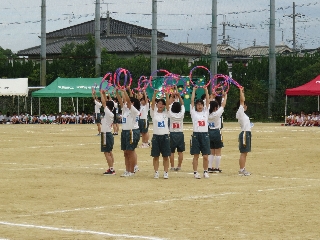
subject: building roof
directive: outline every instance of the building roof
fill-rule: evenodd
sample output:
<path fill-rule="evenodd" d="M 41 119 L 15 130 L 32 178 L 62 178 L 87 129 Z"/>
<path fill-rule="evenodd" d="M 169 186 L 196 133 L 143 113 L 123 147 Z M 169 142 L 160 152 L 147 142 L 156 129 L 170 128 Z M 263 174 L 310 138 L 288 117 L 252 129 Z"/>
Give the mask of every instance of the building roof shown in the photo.
<path fill-rule="evenodd" d="M 67 37 L 74 37 L 85 36 L 89 34 L 95 36 L 95 20 L 90 21 L 86 22 L 68 27 L 51 32 L 46 34 L 47 39 L 52 39 Z M 152 29 L 150 29 L 139 26 L 116 20 L 110 17 L 110 35 L 130 35 L 147 36 L 151 37 L 152 33 Z M 100 18 L 100 27 L 101 35 L 106 35 L 107 31 L 107 18 Z M 158 37 L 162 38 L 166 37 L 165 33 L 158 31 Z"/>
<path fill-rule="evenodd" d="M 146 53 L 150 54 L 151 50 L 151 38 L 141 38 L 129 36 L 112 36 L 108 37 L 101 37 L 101 44 L 102 48 L 105 48 L 108 52 L 113 54 L 118 53 Z M 157 42 L 158 46 L 157 47 L 158 54 L 178 55 L 195 56 L 201 56 L 202 52 L 181 45 L 169 42 L 164 40 L 158 39 Z M 88 41 L 88 37 L 76 37 L 72 38 L 63 38 L 51 43 L 47 43 L 46 50 L 47 55 L 60 55 L 62 52 L 62 48 L 67 44 L 75 43 L 76 44 L 83 44 Z M 41 46 L 34 47 L 19 51 L 16 55 L 23 56 L 39 56 Z"/>
<path fill-rule="evenodd" d="M 250 47 L 243 49 L 244 52 L 251 57 L 258 56 L 268 56 L 269 54 L 269 46 L 253 46 L 251 47 Z M 286 45 L 277 45 L 275 48 L 276 54 L 288 53 L 292 53 L 294 51 Z"/>
<path fill-rule="evenodd" d="M 248 55 L 244 52 L 240 50 L 238 50 L 227 44 L 218 44 L 217 46 L 218 56 L 221 57 L 231 56 L 235 57 L 242 56 L 246 56 Z M 202 52 L 202 54 L 207 55 L 211 54 L 211 44 L 195 43 L 179 43 L 180 45 L 194 49 Z"/>

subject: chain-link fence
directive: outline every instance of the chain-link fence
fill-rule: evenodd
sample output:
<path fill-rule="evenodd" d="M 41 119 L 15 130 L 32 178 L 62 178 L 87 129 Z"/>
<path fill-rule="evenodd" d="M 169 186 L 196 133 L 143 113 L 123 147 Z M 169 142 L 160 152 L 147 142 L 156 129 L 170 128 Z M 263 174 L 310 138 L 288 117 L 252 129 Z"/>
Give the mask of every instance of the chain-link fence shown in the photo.
<path fill-rule="evenodd" d="M 66 112 L 70 113 L 73 112 L 80 115 L 82 111 L 83 112 L 92 114 L 94 111 L 94 104 L 92 98 L 72 98 L 44 97 L 45 98 L 32 97 L 32 92 L 39 89 L 33 89 L 29 91 L 28 97 L 16 96 L 0 96 L 0 110 L 4 116 L 8 113 L 12 116 L 13 113 L 19 114 L 22 113 L 27 113 L 33 115 L 50 114 L 50 113 L 57 114 L 60 112 Z"/>

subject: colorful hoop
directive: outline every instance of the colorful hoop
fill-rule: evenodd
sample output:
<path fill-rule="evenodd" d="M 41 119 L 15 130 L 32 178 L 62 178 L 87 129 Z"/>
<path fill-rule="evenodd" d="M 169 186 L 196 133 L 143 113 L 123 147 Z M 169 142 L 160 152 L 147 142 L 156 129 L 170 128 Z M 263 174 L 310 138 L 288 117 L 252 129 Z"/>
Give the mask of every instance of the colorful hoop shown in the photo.
<path fill-rule="evenodd" d="M 164 69 L 161 69 L 154 71 L 151 75 L 149 79 L 149 87 L 153 89 L 154 91 L 155 89 L 155 88 L 152 84 L 153 75 L 156 73 L 162 72 L 166 74 L 165 75 L 164 77 L 172 73 L 170 73 L 170 72 Z"/>
<path fill-rule="evenodd" d="M 102 78 L 99 89 L 102 90 L 109 90 L 109 89 L 112 85 L 113 80 L 112 78 L 112 74 L 113 73 L 109 72 L 108 73 L 107 72 L 103 78 Z M 103 85 L 106 81 L 107 84 L 104 88 Z"/>
<path fill-rule="evenodd" d="M 127 69 L 122 68 L 118 68 L 114 74 L 113 80 L 114 84 L 114 86 L 118 86 L 116 87 L 121 88 L 123 89 L 127 87 L 128 85 L 130 88 L 132 81 L 132 77 L 130 73 Z M 120 77 L 122 73 L 126 76 L 125 77 L 124 81 L 123 86 L 121 86 L 120 81 Z M 129 83 L 127 83 L 128 79 L 128 74 L 129 76 Z"/>
<path fill-rule="evenodd" d="M 193 71 L 199 68 L 205 69 L 209 74 L 209 80 L 206 85 L 205 83 L 203 86 L 199 86 L 197 87 L 204 88 L 208 87 L 208 86 L 211 82 L 212 77 L 211 74 L 210 70 L 207 67 L 203 66 L 197 66 L 192 69 L 191 70 L 189 75 L 190 83 L 194 86 L 196 86 L 196 84 L 197 83 L 193 82 L 192 77 Z"/>

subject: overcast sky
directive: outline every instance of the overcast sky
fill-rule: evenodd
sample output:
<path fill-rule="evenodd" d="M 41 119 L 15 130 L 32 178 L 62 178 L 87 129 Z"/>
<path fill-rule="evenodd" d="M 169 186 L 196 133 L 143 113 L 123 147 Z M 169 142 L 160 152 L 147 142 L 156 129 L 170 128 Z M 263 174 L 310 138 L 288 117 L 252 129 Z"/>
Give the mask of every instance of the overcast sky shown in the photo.
<path fill-rule="evenodd" d="M 218 5 L 218 44 L 222 39 L 222 23 L 227 21 L 226 34 L 230 45 L 236 48 L 244 48 L 253 45 L 254 41 L 259 45 L 268 45 L 269 39 L 269 11 L 270 0 L 219 0 Z M 167 34 L 166 40 L 175 43 L 184 42 L 195 43 L 211 43 L 211 19 L 212 0 L 158 0 L 158 30 Z M 11 49 L 13 52 L 40 45 L 41 25 L 41 0 L 0 0 L 0 46 L 5 49 Z M 95 0 L 46 0 L 47 10 L 47 33 L 94 19 L 95 5 Z M 296 46 L 304 48 L 315 48 L 320 47 L 320 0 L 295 0 L 296 14 L 302 17 L 296 17 Z M 108 9 L 111 13 L 112 18 L 151 29 L 152 17 L 152 0 L 101 0 L 101 14 L 104 18 Z M 285 0 L 276 0 L 276 44 L 285 44 L 292 48 L 293 30 L 292 14 L 293 10 L 293 1 Z"/>

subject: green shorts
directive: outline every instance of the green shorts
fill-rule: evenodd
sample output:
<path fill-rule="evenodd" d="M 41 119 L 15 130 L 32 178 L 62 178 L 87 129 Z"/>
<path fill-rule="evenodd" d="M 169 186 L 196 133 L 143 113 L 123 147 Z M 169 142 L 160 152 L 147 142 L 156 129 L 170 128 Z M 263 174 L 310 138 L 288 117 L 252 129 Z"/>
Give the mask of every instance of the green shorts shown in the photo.
<path fill-rule="evenodd" d="M 219 149 L 225 146 L 223 144 L 223 139 L 222 134 L 220 129 L 209 129 L 209 133 L 210 143 L 210 149 Z"/>
<path fill-rule="evenodd" d="M 193 135 L 191 136 L 190 143 L 190 153 L 191 155 L 198 154 L 202 153 L 202 155 L 209 155 L 211 152 L 210 148 L 210 144 L 209 133 L 207 132 L 193 132 Z"/>
<path fill-rule="evenodd" d="M 95 113 L 95 123 L 101 123 L 101 114 L 99 113 Z"/>
<path fill-rule="evenodd" d="M 239 149 L 240 153 L 244 153 L 251 152 L 251 131 L 242 131 L 239 135 L 238 142 L 239 140 Z"/>
<path fill-rule="evenodd" d="M 185 147 L 184 136 L 183 132 L 170 132 L 170 143 L 171 153 L 175 153 L 175 149 L 177 149 L 177 152 L 183 152 L 185 151 Z"/>
<path fill-rule="evenodd" d="M 137 146 L 140 139 L 140 133 L 139 129 L 135 129 L 131 130 L 122 130 L 121 135 L 121 150 L 129 150 L 134 151 Z"/>
<path fill-rule="evenodd" d="M 111 152 L 113 149 L 114 142 L 114 138 L 111 132 L 101 132 L 101 152 Z"/>
<path fill-rule="evenodd" d="M 159 157 L 161 152 L 162 156 L 163 157 L 168 157 L 171 155 L 170 146 L 170 138 L 168 134 L 162 135 L 157 135 L 153 134 L 152 140 L 151 155 L 153 157 Z"/>
<path fill-rule="evenodd" d="M 147 133 L 148 131 L 149 123 L 148 119 L 139 119 L 139 123 L 138 121 L 139 125 L 140 133 Z"/>

